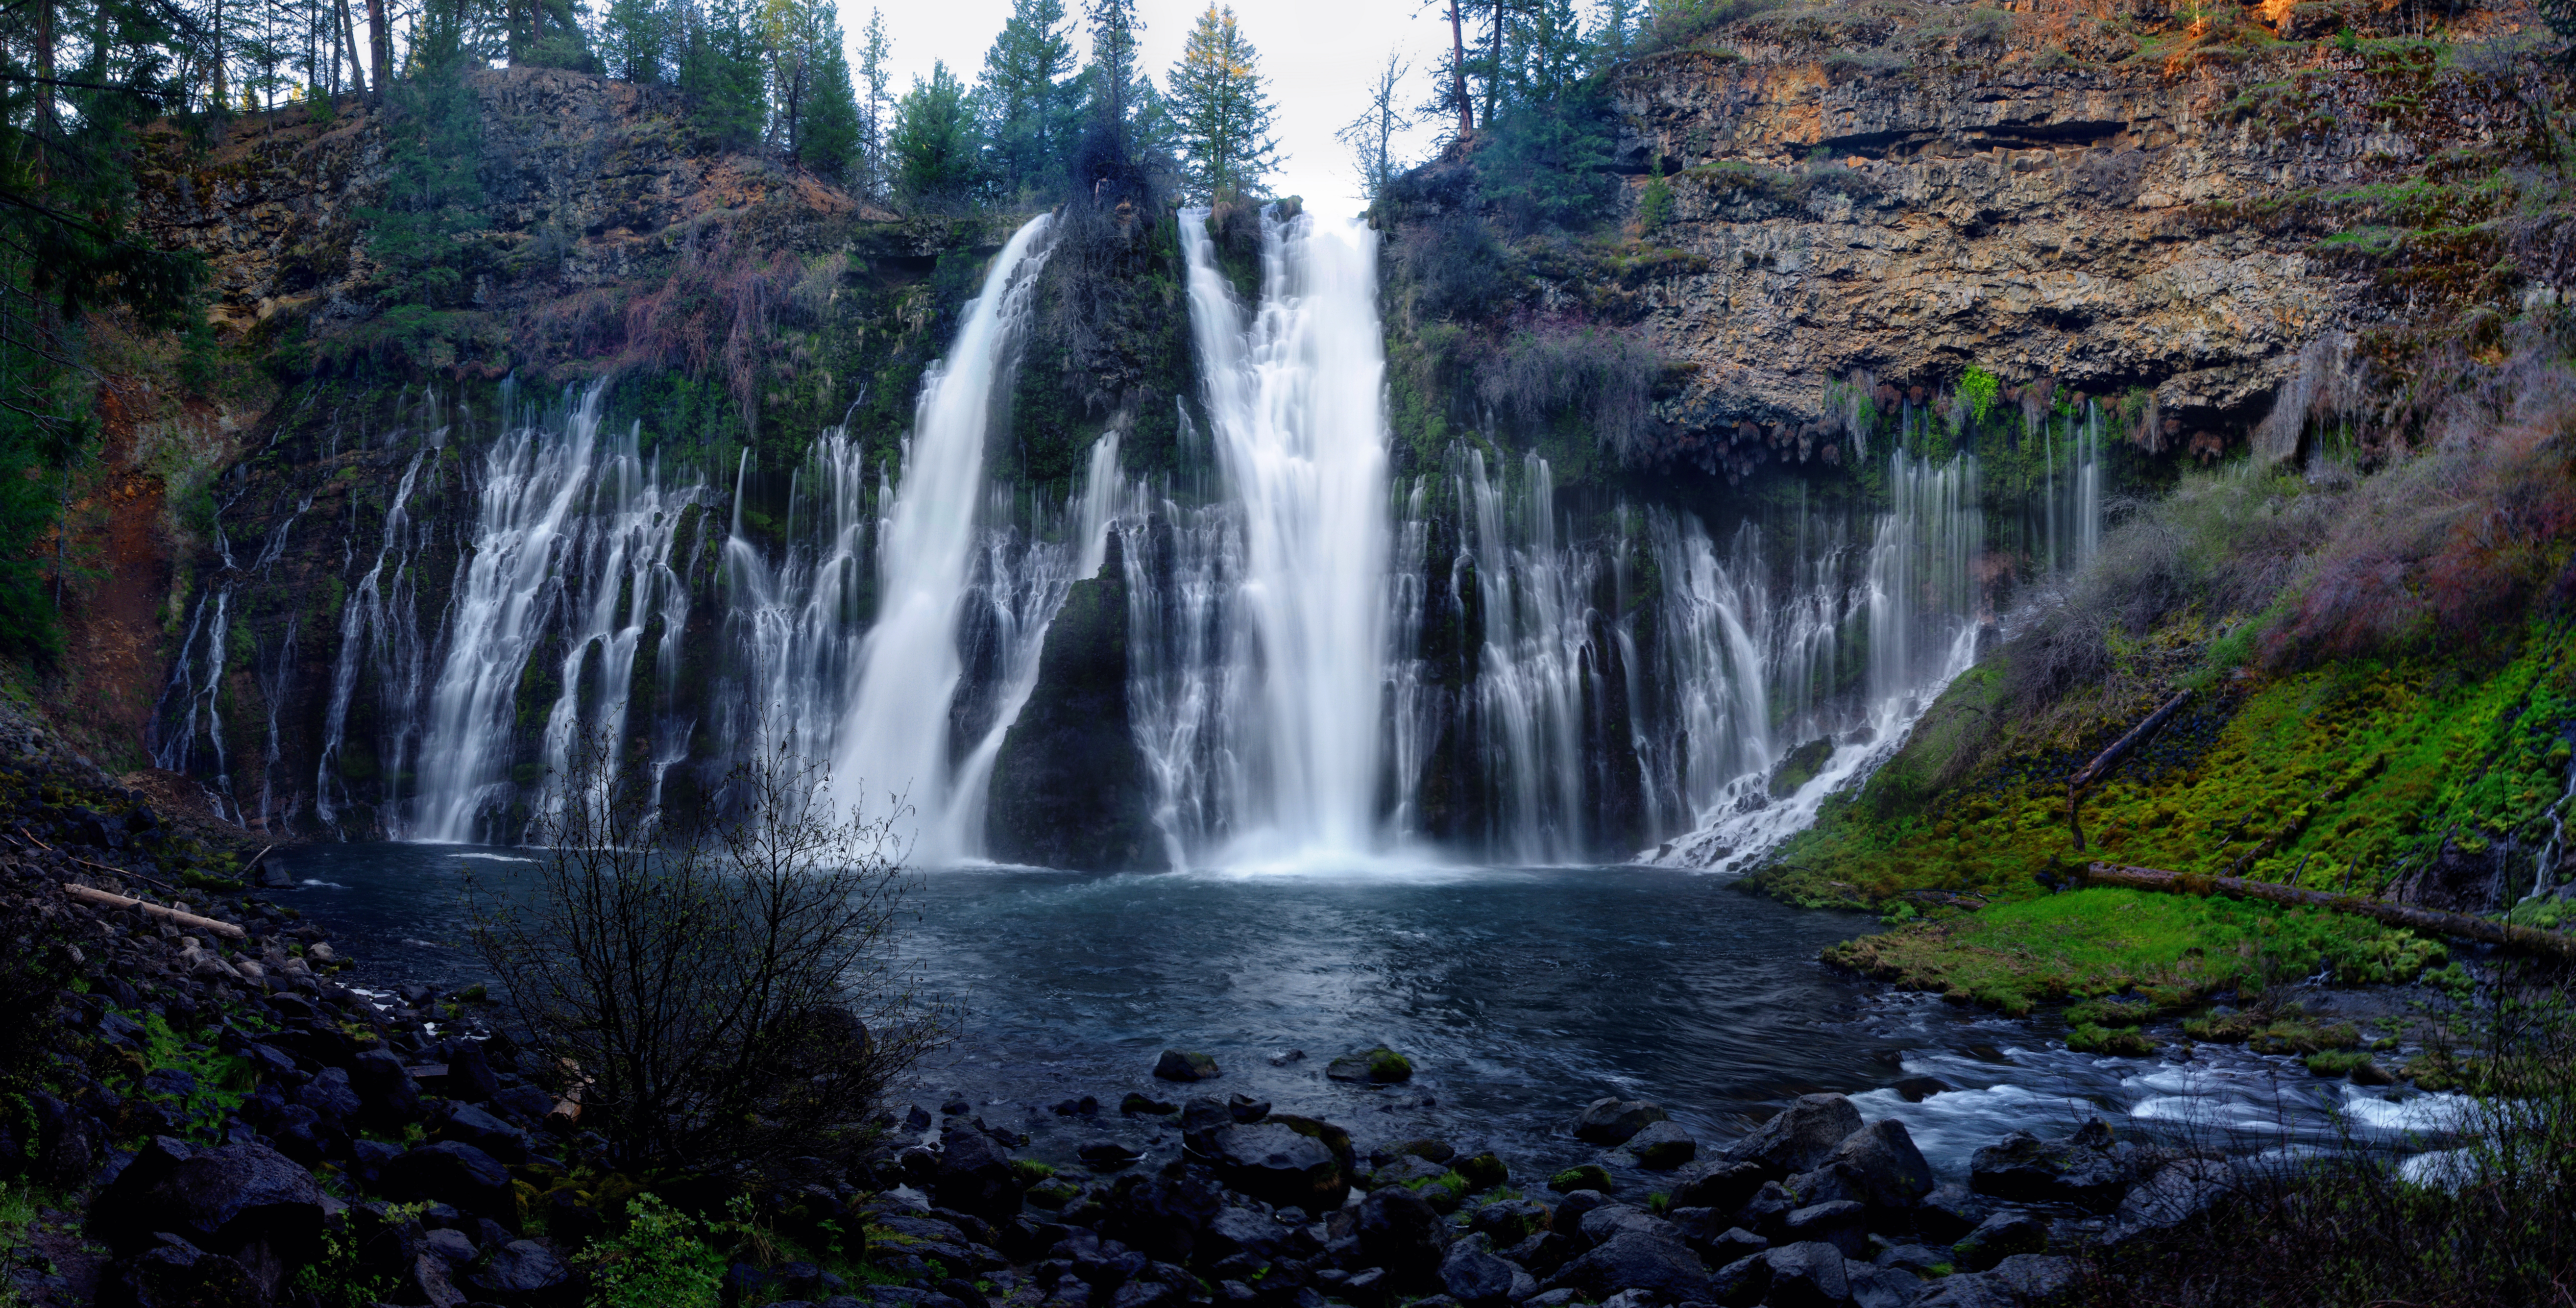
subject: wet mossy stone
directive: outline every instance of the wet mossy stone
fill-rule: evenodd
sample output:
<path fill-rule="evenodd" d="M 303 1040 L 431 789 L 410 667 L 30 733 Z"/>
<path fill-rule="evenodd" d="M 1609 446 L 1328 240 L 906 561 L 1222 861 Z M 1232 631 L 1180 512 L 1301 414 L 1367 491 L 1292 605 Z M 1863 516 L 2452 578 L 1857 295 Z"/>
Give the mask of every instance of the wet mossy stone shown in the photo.
<path fill-rule="evenodd" d="M 1153 1072 L 1157 1078 L 1171 1081 L 1190 1082 L 1215 1078 L 1223 1074 L 1221 1069 L 1212 1057 L 1204 1053 L 1166 1049 L 1159 1058 Z"/>
<path fill-rule="evenodd" d="M 1327 1078 L 1339 1081 L 1390 1084 L 1408 1081 L 1413 1076 L 1413 1067 L 1405 1057 L 1384 1046 L 1379 1046 L 1369 1050 L 1336 1058 L 1327 1067 Z"/>
<path fill-rule="evenodd" d="M 1492 1152 L 1485 1152 L 1457 1161 L 1454 1165 L 1456 1171 L 1467 1180 L 1473 1192 L 1480 1192 L 1504 1185 L 1509 1179 L 1508 1167 Z M 1507 1245 L 1513 1241 L 1502 1241 Z"/>
<path fill-rule="evenodd" d="M 1119 1106 L 1119 1113 L 1129 1116 L 1148 1115 L 1165 1115 L 1179 1111 L 1179 1106 L 1171 1103 L 1154 1099 L 1139 1092 L 1129 1092 L 1122 1100 Z"/>
<path fill-rule="evenodd" d="M 1557 1173 L 1549 1182 L 1550 1189 L 1563 1195 L 1586 1190 L 1607 1194 L 1614 1190 L 1614 1182 L 1606 1169 L 1596 1164 L 1586 1164 Z"/>
<path fill-rule="evenodd" d="M 1774 799 L 1787 799 L 1816 776 L 1833 753 L 1832 742 L 1824 737 L 1799 746 L 1789 752 L 1774 769 L 1769 779 L 1768 788 Z"/>

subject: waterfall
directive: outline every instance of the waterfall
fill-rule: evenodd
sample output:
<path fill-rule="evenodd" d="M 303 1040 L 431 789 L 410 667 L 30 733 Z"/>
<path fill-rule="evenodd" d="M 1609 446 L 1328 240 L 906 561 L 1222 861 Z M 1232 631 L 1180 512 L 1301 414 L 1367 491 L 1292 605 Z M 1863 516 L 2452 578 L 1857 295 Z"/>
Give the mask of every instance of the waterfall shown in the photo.
<path fill-rule="evenodd" d="M 951 772 L 950 711 L 965 673 L 957 635 L 974 563 L 988 426 L 1026 319 L 1031 290 L 1046 257 L 1052 218 L 1043 215 L 1020 227 L 996 259 L 947 356 L 932 368 L 919 401 L 901 479 L 886 511 L 878 569 L 878 616 L 853 659 L 851 695 L 830 750 L 837 798 L 849 811 L 876 811 L 874 795 L 900 795 L 914 816 L 900 825 L 918 856 L 938 862 L 981 851 L 981 820 L 965 825 L 967 807 L 980 814 L 980 794 L 959 803 L 962 790 Z"/>
<path fill-rule="evenodd" d="M 1695 799 L 1696 829 L 1641 856 L 1644 862 L 1737 871 L 1812 822 L 1825 797 L 1859 781 L 1900 747 L 1913 724 L 1945 687 L 1974 662 L 1979 631 L 1989 621 L 1974 566 L 1984 547 L 1975 460 L 1965 454 L 1936 467 L 1899 449 L 1888 460 L 1889 505 L 1875 524 L 1857 601 L 1828 568 L 1818 570 L 1802 595 L 1785 604 L 1758 606 L 1767 618 L 1740 646 L 1761 683 L 1812 685 L 1816 668 L 1833 666 L 1832 633 L 1856 606 L 1865 618 L 1868 654 L 1865 699 L 1838 715 L 1827 701 L 1814 701 L 1786 721 L 1829 742 L 1830 748 L 1811 775 L 1787 795 L 1777 794 L 1758 770 L 1748 770 L 1716 789 L 1713 803 Z M 1791 734 L 1774 734 L 1738 756 L 1747 761 L 1771 759 Z M 1711 639 L 1694 635 L 1675 644 L 1703 649 Z M 1784 678 L 1791 664 L 1803 664 L 1807 672 Z"/>
<path fill-rule="evenodd" d="M 1485 760 L 1491 794 L 1501 797 L 1493 847 L 1496 855 L 1527 864 L 1571 862 L 1585 853 L 1585 702 L 1596 697 L 1602 659 L 1593 643 L 1594 625 L 1589 596 L 1602 559 L 1594 552 L 1562 548 L 1557 543 L 1552 469 L 1534 453 L 1524 457 L 1521 494 L 1513 495 L 1489 478 L 1481 451 L 1467 451 L 1459 500 L 1472 508 L 1470 543 L 1483 620 L 1483 640 L 1476 700 L 1486 739 Z"/>
<path fill-rule="evenodd" d="M 251 647 L 247 665 L 263 696 L 266 718 L 255 809 L 245 806 L 235 776 L 233 751 L 227 743 L 221 701 L 236 642 L 234 600 L 245 584 L 272 584 L 295 524 L 312 507 L 313 495 L 305 494 L 263 540 L 260 551 L 246 567 L 237 560 L 218 516 L 213 542 L 222 566 L 196 607 L 153 718 L 153 766 L 184 774 L 203 756 L 213 773 L 208 795 L 219 815 L 238 825 L 258 824 L 263 831 L 290 817 L 276 795 L 281 752 L 277 720 L 279 702 L 287 695 L 297 630 L 297 617 L 291 612 L 277 647 L 263 663 L 256 639 L 240 641 Z"/>
<path fill-rule="evenodd" d="M 370 746 L 365 770 L 393 779 L 407 775 L 418 737 L 411 709 L 423 691 L 427 650 L 419 635 L 414 557 L 424 540 L 414 531 L 407 510 L 424 462 L 437 448 L 413 454 L 386 509 L 381 541 L 373 563 L 344 603 L 314 794 L 317 816 L 323 824 L 338 831 L 356 802 L 347 785 L 350 716 L 362 668 L 373 670 L 384 729 Z M 391 827 L 390 813 L 379 820 Z"/>
<path fill-rule="evenodd" d="M 1183 213 L 1191 320 L 1218 460 L 1242 531 L 1240 602 L 1228 615 L 1243 638 L 1228 642 L 1229 667 L 1224 709 L 1245 747 L 1228 761 L 1237 771 L 1228 863 L 1364 858 L 1374 852 L 1386 663 L 1387 529 L 1384 363 L 1376 300 L 1376 236 L 1358 220 L 1281 219 L 1273 208 L 1262 215 L 1262 294 L 1249 319 L 1218 265 L 1204 209 Z"/>
<path fill-rule="evenodd" d="M 2087 399 L 2073 473 L 2075 537 L 2073 563 L 2079 568 L 2089 565 L 2099 552 L 2103 522 L 2103 475 L 2100 414 L 2097 402 Z M 2070 414 L 2070 430 L 2075 421 Z"/>

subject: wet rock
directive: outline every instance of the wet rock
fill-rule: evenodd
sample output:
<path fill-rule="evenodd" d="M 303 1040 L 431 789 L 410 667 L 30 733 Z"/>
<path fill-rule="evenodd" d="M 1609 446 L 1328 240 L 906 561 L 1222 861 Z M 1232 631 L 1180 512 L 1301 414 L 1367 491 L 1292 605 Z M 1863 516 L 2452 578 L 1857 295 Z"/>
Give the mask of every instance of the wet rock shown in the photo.
<path fill-rule="evenodd" d="M 1372 1151 L 1371 1160 L 1374 1166 L 1385 1167 L 1400 1158 L 1411 1157 L 1437 1164 L 1447 1164 L 1456 1157 L 1455 1148 L 1444 1141 L 1431 1138 L 1419 1138 L 1404 1141 Z"/>
<path fill-rule="evenodd" d="M 1399 1289 L 1424 1289 L 1434 1285 L 1447 1244 L 1445 1224 L 1439 1214 L 1418 1194 L 1400 1187 L 1372 1191 L 1359 1205 L 1354 1226 L 1362 1254 L 1370 1263 L 1388 1270 Z"/>
<path fill-rule="evenodd" d="M 1614 1203 L 1600 1205 L 1582 1214 L 1577 1224 L 1584 1244 L 1596 1246 L 1623 1232 L 1637 1231 L 1665 1239 L 1677 1240 L 1681 1238 L 1670 1223 L 1634 1206 Z"/>
<path fill-rule="evenodd" d="M 1760 1301 L 1769 1288 L 1770 1266 L 1767 1257 L 1759 1253 L 1743 1257 L 1720 1267 L 1712 1276 L 1710 1290 L 1713 1302 L 1735 1308 L 1749 1308 Z"/>
<path fill-rule="evenodd" d="M 1899 1079 L 1892 1087 L 1906 1102 L 1916 1103 L 1954 1088 L 1940 1078 L 1929 1076 L 1916 1076 Z"/>
<path fill-rule="evenodd" d="M 1286 1256 L 1293 1245 L 1291 1229 L 1250 1209 L 1230 1206 L 1219 1209 L 1205 1224 L 1194 1247 L 1194 1255 L 1203 1266 L 1235 1258 L 1246 1259 L 1253 1271 Z"/>
<path fill-rule="evenodd" d="M 1110 1206 L 1110 1220 L 1102 1227 L 1103 1238 L 1118 1240 L 1152 1257 L 1178 1265 L 1193 1261 L 1200 1234 L 1223 1208 L 1222 1195 L 1195 1168 L 1177 1172 L 1169 1172 L 1139 1184 Z"/>
<path fill-rule="evenodd" d="M 1331 1122 L 1299 1115 L 1274 1112 L 1266 1118 L 1266 1122 L 1286 1126 L 1300 1134 L 1315 1139 L 1332 1151 L 1346 1178 L 1358 1175 L 1357 1159 L 1348 1130 Z"/>
<path fill-rule="evenodd" d="M 1453 1161 L 1453 1168 L 1468 1182 L 1471 1193 L 1485 1191 L 1505 1184 L 1509 1179 L 1509 1169 L 1498 1156 L 1490 1151 Z"/>
<path fill-rule="evenodd" d="M 373 1128 L 395 1133 L 421 1116 L 421 1096 L 417 1085 L 397 1055 L 382 1049 L 357 1054 L 349 1063 L 350 1081 L 362 1100 L 362 1118 Z"/>
<path fill-rule="evenodd" d="M 1003 1220 L 1019 1212 L 1023 1192 L 1013 1175 L 1008 1157 L 987 1132 L 968 1126 L 952 1126 L 942 1131 L 939 1165 L 932 1187 L 933 1204 L 988 1220 Z"/>
<path fill-rule="evenodd" d="M 1548 1229 L 1551 1215 L 1548 1207 L 1535 1201 L 1523 1200 L 1500 1200 L 1480 1206 L 1471 1217 L 1470 1231 L 1486 1236 L 1495 1247 L 1507 1249 L 1536 1233 Z"/>
<path fill-rule="evenodd" d="M 1924 1282 L 1911 1271 L 1898 1268 L 1847 1261 L 1845 1265 L 1846 1278 L 1855 1308 L 1909 1308 L 1924 1294 Z"/>
<path fill-rule="evenodd" d="M 1137 1092 L 1130 1092 L 1122 1098 L 1119 1108 L 1120 1114 L 1130 1116 L 1159 1116 L 1179 1111 L 1179 1105 L 1159 1100 Z"/>
<path fill-rule="evenodd" d="M 1348 1194 L 1348 1184 L 1332 1151 L 1321 1142 L 1283 1125 L 1263 1123 L 1222 1127 L 1213 1133 L 1211 1153 L 1220 1177 L 1231 1187 L 1267 1203 L 1323 1210 L 1338 1208 Z"/>
<path fill-rule="evenodd" d="M 1442 1260 L 1439 1269 L 1440 1284 L 1448 1295 L 1470 1308 L 1488 1308 L 1508 1300 L 1519 1272 L 1512 1264 L 1492 1253 L 1487 1243 L 1480 1237 L 1471 1237 L 1451 1247 Z"/>
<path fill-rule="evenodd" d="M 501 1092 L 502 1088 L 481 1041 L 460 1038 L 454 1041 L 448 1057 L 448 1090 L 451 1097 L 469 1102 L 488 1102 Z"/>
<path fill-rule="evenodd" d="M 1989 1214 L 1988 1206 L 1974 1196 L 1967 1187 L 1957 1182 L 1939 1184 L 1914 1210 L 1913 1217 L 1917 1227 L 1924 1236 L 1942 1242 L 1955 1242 L 1976 1228 Z"/>
<path fill-rule="evenodd" d="M 1236 1094 L 1228 1096 L 1225 1109 L 1234 1122 L 1241 1124 L 1258 1123 L 1270 1113 L 1271 1105 L 1268 1101 L 1256 1099 L 1250 1095 Z"/>
<path fill-rule="evenodd" d="M 323 1230 L 323 1195 L 306 1169 L 275 1150 L 259 1144 L 232 1144 L 202 1149 L 165 1137 L 152 1140 L 96 1200 L 91 1228 L 118 1242 L 146 1242 L 160 1233 L 173 1234 L 200 1251 L 229 1257 L 257 1247 L 266 1252 L 258 1257 L 299 1264 L 319 1249 Z"/>
<path fill-rule="evenodd" d="M 1670 1191 L 1672 1207 L 1706 1207 L 1731 1215 L 1754 1195 L 1770 1177 L 1759 1163 L 1721 1161 L 1698 1165 L 1682 1172 Z"/>
<path fill-rule="evenodd" d="M 1770 1238 L 1777 1238 L 1784 1232 L 1787 1216 L 1802 1205 L 1780 1182 L 1767 1182 L 1736 1213 L 1737 1224 Z"/>
<path fill-rule="evenodd" d="M 1593 1210 L 1614 1203 L 1607 1194 L 1599 1190 L 1582 1189 L 1568 1192 L 1555 1209 L 1549 1228 L 1574 1237 L 1580 1236 L 1582 1218 Z"/>
<path fill-rule="evenodd" d="M 326 1067 L 304 1085 L 294 1091 L 290 1102 L 313 1111 L 318 1119 L 344 1131 L 361 1110 L 361 1098 L 352 1087 L 349 1074 L 341 1068 Z"/>
<path fill-rule="evenodd" d="M 1843 1200 L 1812 1205 L 1794 1210 L 1787 1215 L 1784 1224 L 1786 1239 L 1796 1243 L 1821 1242 L 1833 1245 L 1847 1258 L 1862 1256 L 1868 1248 L 1867 1207 L 1859 1202 Z"/>
<path fill-rule="evenodd" d="M 1508 1260 L 1540 1277 L 1550 1276 L 1578 1251 L 1568 1237 L 1553 1231 L 1540 1231 L 1532 1234 L 1502 1253 Z"/>
<path fill-rule="evenodd" d="M 1078 1157 L 1088 1166 L 1096 1170 L 1111 1171 L 1122 1169 L 1142 1160 L 1144 1153 L 1127 1145 L 1112 1141 L 1095 1141 L 1081 1145 L 1076 1151 Z"/>
<path fill-rule="evenodd" d="M 1186 1149 L 1194 1155 L 1205 1157 L 1214 1153 L 1214 1137 L 1216 1132 L 1235 1124 L 1224 1103 L 1213 1096 L 1203 1095 L 1190 1098 L 1182 1106 L 1180 1124 Z"/>
<path fill-rule="evenodd" d="M 1656 1171 L 1671 1171 L 1691 1162 L 1696 1155 L 1697 1144 L 1679 1124 L 1667 1120 L 1648 1124 L 1628 1140 L 1625 1147 L 1643 1169 Z"/>
<path fill-rule="evenodd" d="M 1052 1111 L 1059 1116 L 1093 1116 L 1099 1113 L 1101 1105 L 1095 1096 L 1085 1095 L 1077 1099 L 1067 1099 L 1053 1106 Z"/>
<path fill-rule="evenodd" d="M 1549 1180 L 1549 1189 L 1562 1194 L 1570 1194 L 1580 1191 L 1589 1191 L 1607 1194 L 1614 1188 L 1615 1183 L 1605 1168 L 1595 1164 L 1585 1164 L 1559 1173 Z"/>
<path fill-rule="evenodd" d="M 2223 1161 L 2186 1158 L 2170 1162 L 2128 1191 L 2118 1206 L 2111 1229 L 2103 1238 L 2104 1243 L 2121 1244 L 2145 1233 L 2170 1228 L 2208 1211 L 2235 1190 L 2235 1168 Z"/>
<path fill-rule="evenodd" d="M 470 1104 L 450 1104 L 436 1119 L 433 1132 L 438 1139 L 460 1141 L 474 1146 L 505 1165 L 524 1163 L 530 1156 L 530 1144 L 525 1132 Z"/>
<path fill-rule="evenodd" d="M 1384 1046 L 1379 1046 L 1369 1050 L 1337 1057 L 1327 1065 L 1326 1077 L 1335 1081 L 1389 1084 L 1409 1081 L 1414 1069 L 1405 1057 Z"/>
<path fill-rule="evenodd" d="M 1152 1075 L 1164 1080 L 1190 1082 L 1216 1078 L 1222 1074 L 1221 1069 L 1212 1057 L 1204 1053 L 1167 1049 L 1159 1056 Z"/>
<path fill-rule="evenodd" d="M 1121 533 L 1110 532 L 1104 564 L 1095 576 L 1074 582 L 1044 636 L 1032 694 L 1006 732 L 993 761 L 986 829 L 995 857 L 1034 865 L 1092 871 L 1140 870 L 1158 861 L 1163 847 L 1150 810 L 1150 772 L 1129 719 L 1126 576 Z"/>
<path fill-rule="evenodd" d="M 1637 1230 L 1622 1230 L 1565 1266 L 1550 1280 L 1550 1288 L 1574 1288 L 1600 1300 L 1622 1290 L 1649 1290 L 1667 1303 L 1707 1302 L 1710 1297 L 1710 1273 L 1700 1257 L 1676 1239 Z"/>
<path fill-rule="evenodd" d="M 1762 1256 L 1769 1266 L 1770 1280 L 1763 1301 L 1772 1308 L 1841 1308 L 1851 1296 L 1843 1252 L 1832 1244 L 1816 1241 L 1788 1244 L 1768 1251 Z"/>
<path fill-rule="evenodd" d="M 1987 1219 L 1954 1246 L 1957 1266 L 1974 1271 L 1985 1271 L 2012 1255 L 2041 1253 L 2047 1244 L 2047 1227 L 2039 1220 L 2024 1213 L 1998 1213 Z"/>
<path fill-rule="evenodd" d="M 2113 1210 L 2136 1174 L 2136 1147 L 2114 1140 L 2107 1125 L 2095 1117 L 2075 1134 L 2061 1141 L 2043 1141 L 2027 1132 L 2015 1132 L 2000 1143 L 1977 1150 L 1971 1158 L 1971 1187 L 1978 1193 L 2014 1201 L 2075 1203 L 2101 1213 Z"/>
<path fill-rule="evenodd" d="M 2075 1285 L 2079 1270 L 2078 1261 L 2071 1257 L 2026 1253 L 2007 1257 L 1995 1265 L 1987 1275 L 2027 1308 L 2054 1303 L 2066 1298 Z"/>
<path fill-rule="evenodd" d="M 1574 1131 L 1577 1138 L 1594 1144 L 1613 1146 L 1624 1144 L 1651 1124 L 1668 1120 L 1667 1115 L 1660 1106 L 1643 1101 L 1624 1101 L 1614 1098 L 1601 1098 L 1590 1103 L 1578 1118 Z"/>
<path fill-rule="evenodd" d="M 1757 1163 L 1777 1177 L 1808 1171 L 1827 1161 L 1843 1141 L 1862 1126 L 1858 1111 L 1845 1096 L 1837 1094 L 1812 1094 L 1803 1096 L 1724 1152 L 1725 1160 Z"/>
<path fill-rule="evenodd" d="M 1868 1124 L 1845 1139 L 1828 1159 L 1828 1166 L 1858 1198 L 1884 1211 L 1911 1207 L 1932 1192 L 1936 1180 L 1903 1122 L 1891 1118 Z"/>

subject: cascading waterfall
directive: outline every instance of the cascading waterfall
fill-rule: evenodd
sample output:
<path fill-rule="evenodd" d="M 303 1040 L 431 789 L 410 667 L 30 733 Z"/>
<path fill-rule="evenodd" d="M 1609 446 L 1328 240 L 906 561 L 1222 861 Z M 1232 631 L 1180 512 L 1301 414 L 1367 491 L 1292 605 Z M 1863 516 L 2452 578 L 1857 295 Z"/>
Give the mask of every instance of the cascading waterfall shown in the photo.
<path fill-rule="evenodd" d="M 263 540 L 260 551 L 246 569 L 236 560 L 218 517 L 213 539 L 222 568 L 208 595 L 198 602 L 155 715 L 154 766 L 169 771 L 187 773 L 201 750 L 209 759 L 214 780 L 207 793 L 221 816 L 236 824 L 268 830 L 290 817 L 275 792 L 281 752 L 276 718 L 279 701 L 286 695 L 296 637 L 296 624 L 291 617 L 278 647 L 264 665 L 253 652 L 251 670 L 263 691 L 267 718 L 255 809 L 243 804 L 219 702 L 232 650 L 232 600 L 244 584 L 271 584 L 294 527 L 314 501 L 309 493 Z"/>
<path fill-rule="evenodd" d="M 427 696 L 415 814 L 396 834 L 431 841 L 517 838 L 507 811 L 515 785 L 556 785 L 569 763 L 584 684 L 612 711 L 589 725 L 620 732 L 632 663 L 617 665 L 621 650 L 630 657 L 646 616 L 660 610 L 671 543 L 686 495 L 666 495 L 638 454 L 636 428 L 603 444 L 599 431 L 601 384 L 585 388 L 559 423 L 527 422 L 504 431 L 485 455 L 476 491 L 479 510 L 472 550 L 456 581 L 440 671 Z M 562 694 L 548 720 L 543 774 L 514 777 L 517 699 L 528 662 L 548 639 L 562 640 Z"/>
<path fill-rule="evenodd" d="M 386 509 L 381 541 L 373 563 L 344 603 L 315 789 L 316 814 L 324 825 L 337 829 L 356 804 L 345 777 L 350 719 L 362 668 L 373 669 L 383 730 L 372 744 L 372 769 L 393 779 L 407 775 L 418 740 L 416 707 L 425 686 L 428 651 L 419 631 L 415 557 L 426 543 L 426 530 L 416 530 L 408 511 L 425 459 L 433 458 L 446 433 L 436 428 L 428 449 L 413 454 Z"/>
<path fill-rule="evenodd" d="M 1042 216 L 1019 228 L 994 263 L 977 298 L 967 309 L 955 344 L 924 385 L 899 487 L 893 492 L 882 532 L 877 616 L 855 657 L 850 699 L 830 748 L 837 798 L 849 812 L 876 812 L 880 795 L 901 794 L 913 815 L 900 824 L 918 856 L 938 862 L 981 852 L 981 793 L 967 795 L 952 770 L 949 715 L 965 673 L 957 634 L 972 575 L 985 482 L 985 442 L 997 399 L 1025 322 L 1031 290 L 1047 255 L 1052 217 Z"/>
<path fill-rule="evenodd" d="M 1388 539 L 1384 365 L 1376 302 L 1376 236 L 1360 221 L 1278 216 L 1274 208 L 1262 216 L 1262 291 L 1249 319 L 1219 267 L 1203 209 L 1183 214 L 1191 318 L 1218 460 L 1242 533 L 1239 605 L 1231 606 L 1221 704 L 1243 746 L 1224 760 L 1232 769 L 1229 864 L 1369 858 L 1380 844 L 1376 817 L 1385 677 Z M 1156 768 L 1188 766 L 1174 758 Z"/>

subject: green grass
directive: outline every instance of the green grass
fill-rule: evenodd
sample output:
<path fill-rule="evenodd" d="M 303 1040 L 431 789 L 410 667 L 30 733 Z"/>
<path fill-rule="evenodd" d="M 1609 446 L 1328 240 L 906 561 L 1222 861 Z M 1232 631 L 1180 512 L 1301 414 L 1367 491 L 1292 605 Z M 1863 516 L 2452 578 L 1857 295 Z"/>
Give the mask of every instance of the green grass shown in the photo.
<path fill-rule="evenodd" d="M 2023 1016 L 2043 1001 L 2139 991 L 2159 1010 L 2176 1010 L 2208 994 L 2311 973 L 2328 964 L 2352 979 L 2404 980 L 2445 958 L 2441 944 L 2362 919 L 2311 910 L 2283 910 L 2233 900 L 2096 888 L 1997 905 L 1986 910 L 1843 942 L 1825 950 L 1826 960 L 1911 989 L 1933 991 Z"/>

